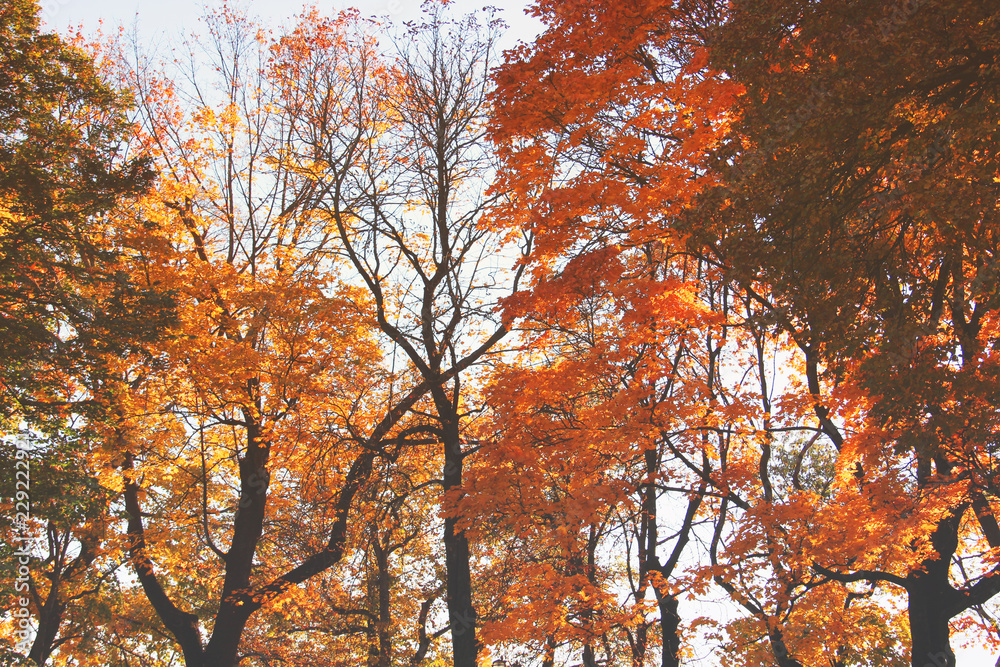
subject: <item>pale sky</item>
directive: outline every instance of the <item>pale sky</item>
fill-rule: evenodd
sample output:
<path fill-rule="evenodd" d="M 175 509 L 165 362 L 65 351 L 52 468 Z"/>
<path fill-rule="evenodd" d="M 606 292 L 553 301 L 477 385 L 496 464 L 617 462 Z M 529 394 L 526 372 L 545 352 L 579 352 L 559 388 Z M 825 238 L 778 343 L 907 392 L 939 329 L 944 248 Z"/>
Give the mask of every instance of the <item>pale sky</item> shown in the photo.
<path fill-rule="evenodd" d="M 223 3 L 219 0 L 56 0 L 39 0 L 42 18 L 48 28 L 59 33 L 82 25 L 85 34 L 95 32 L 102 22 L 104 32 L 114 31 L 120 24 L 129 27 L 136 21 L 140 35 L 150 40 L 172 42 L 179 34 L 197 29 L 199 18 L 206 8 L 215 8 Z M 421 0 L 315 0 L 303 2 L 296 0 L 236 0 L 229 4 L 247 6 L 249 14 L 256 15 L 269 24 L 276 26 L 286 23 L 306 4 L 315 5 L 322 12 L 334 12 L 351 7 L 357 8 L 363 16 L 386 17 L 397 23 L 420 17 Z M 520 41 L 530 41 L 540 29 L 541 23 L 523 13 L 530 0 L 452 0 L 456 15 L 468 14 L 488 5 L 501 10 L 500 15 L 509 27 L 501 44 L 502 48 L 508 48 Z"/>

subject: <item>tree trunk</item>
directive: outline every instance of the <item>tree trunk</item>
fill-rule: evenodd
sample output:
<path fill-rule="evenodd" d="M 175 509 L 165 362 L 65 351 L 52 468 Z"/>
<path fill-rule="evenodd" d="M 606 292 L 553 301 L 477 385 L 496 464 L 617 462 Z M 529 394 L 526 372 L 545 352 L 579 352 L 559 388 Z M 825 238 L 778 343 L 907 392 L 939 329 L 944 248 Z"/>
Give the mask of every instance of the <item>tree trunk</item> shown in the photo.
<path fill-rule="evenodd" d="M 645 663 L 645 655 L 648 643 L 648 626 L 644 621 L 636 628 L 634 641 L 632 642 L 631 649 L 632 667 L 644 667 Z"/>
<path fill-rule="evenodd" d="M 211 637 L 204 650 L 204 664 L 216 667 L 235 667 L 238 662 L 238 651 L 243 632 L 250 616 L 257 607 L 249 605 L 249 600 L 244 599 L 250 587 L 254 555 L 263 530 L 270 476 L 266 467 L 270 452 L 270 443 L 262 436 L 260 424 L 248 408 L 243 408 L 246 422 L 247 445 L 244 455 L 239 461 L 241 492 L 238 509 L 235 515 L 232 541 L 226 556 L 226 566 L 219 608 L 215 620 Z"/>
<path fill-rule="evenodd" d="M 680 619 L 678 611 L 678 600 L 676 596 L 662 593 L 656 589 L 657 601 L 660 613 L 660 624 L 662 643 L 661 667 L 679 667 L 680 663 L 679 658 L 680 640 L 679 631 Z"/>
<path fill-rule="evenodd" d="M 378 619 L 377 624 L 378 646 L 378 667 L 390 667 L 392 662 L 391 609 L 391 582 L 388 561 L 388 551 L 377 544 L 376 553 L 377 573 Z"/>
<path fill-rule="evenodd" d="M 444 539 L 446 563 L 446 595 L 452 639 L 454 667 L 477 667 L 478 645 L 476 634 L 476 614 L 472 600 L 472 593 L 469 546 L 465 533 L 456 529 L 456 518 L 449 513 L 444 522 Z M 445 392 L 438 390 L 435 394 L 442 426 L 444 453 L 443 487 L 446 495 L 453 489 L 458 489 L 462 483 L 463 459 L 457 417 L 446 413 L 451 412 L 450 400 L 441 401 L 437 394 Z"/>
<path fill-rule="evenodd" d="M 911 663 L 912 667 L 955 667 L 956 659 L 950 645 L 949 612 L 944 602 L 953 591 L 947 580 L 947 561 L 942 565 L 940 560 L 927 564 L 929 570 L 908 576 L 908 615 L 912 642 Z M 938 570 L 944 570 L 943 578 Z"/>
<path fill-rule="evenodd" d="M 63 617 L 65 605 L 59 603 L 59 582 L 57 577 L 53 582 L 45 603 L 38 615 L 38 629 L 27 658 L 42 666 L 49 660 Z"/>
<path fill-rule="evenodd" d="M 781 631 L 777 629 L 770 631 L 769 637 L 772 649 L 772 653 L 779 667 L 803 667 L 803 664 L 792 655 L 786 645 Z"/>
<path fill-rule="evenodd" d="M 958 529 L 962 512 L 958 512 L 939 523 L 931 537 L 931 542 L 938 556 L 935 560 L 925 561 L 921 570 L 911 572 L 906 579 L 906 587 L 908 594 L 908 617 L 912 640 L 911 667 L 955 667 L 956 659 L 951 647 L 949 623 L 951 617 L 964 609 L 960 595 L 951 585 L 948 578 L 950 562 L 958 543 Z"/>
<path fill-rule="evenodd" d="M 222 607 L 229 607 L 224 612 L 222 608 L 216 618 L 216 624 L 213 630 L 211 638 L 204 650 L 198 667 L 236 667 L 239 662 L 239 647 L 244 629 L 249 619 L 250 613 L 238 609 L 234 609 L 232 604 L 223 604 Z M 186 667 L 194 667 L 190 662 L 186 659 Z"/>
<path fill-rule="evenodd" d="M 367 655 L 366 667 L 378 667 L 379 663 L 377 610 L 378 604 L 378 571 L 368 562 L 365 582 L 366 586 L 366 610 L 372 615 L 367 618 L 366 627 Z M 369 548 L 375 548 L 371 544 Z"/>

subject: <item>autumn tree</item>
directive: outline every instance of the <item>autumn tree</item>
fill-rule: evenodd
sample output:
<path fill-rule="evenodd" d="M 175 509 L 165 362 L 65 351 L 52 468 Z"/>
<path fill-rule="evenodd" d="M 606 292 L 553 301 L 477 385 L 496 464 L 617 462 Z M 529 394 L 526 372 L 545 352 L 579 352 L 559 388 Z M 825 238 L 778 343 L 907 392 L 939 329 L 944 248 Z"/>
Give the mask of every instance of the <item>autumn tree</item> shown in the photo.
<path fill-rule="evenodd" d="M 95 596 L 116 564 L 101 557 L 109 497 L 97 482 L 97 472 L 87 460 L 110 395 L 106 356 L 141 351 L 170 319 L 170 299 L 157 290 L 144 289 L 131 282 L 120 261 L 130 253 L 118 231 L 108 225 L 109 212 L 148 187 L 152 175 L 147 161 L 131 156 L 127 142 L 129 98 L 107 84 L 82 46 L 40 31 L 37 4 L 17 1 L 0 6 L 0 294 L 0 432 L 4 437 L 6 469 L 14 471 L 13 448 L 20 447 L 28 466 L 32 507 L 28 523 L 11 523 L 15 513 L 5 511 L 5 568 L 16 567 L 20 559 L 10 557 L 17 537 L 39 536 L 41 548 L 32 551 L 28 589 L 4 590 L 29 601 L 36 629 L 28 657 L 41 666 L 57 647 L 86 633 L 77 616 L 67 621 L 68 610 L 84 615 L 99 605 Z M 15 499 L 13 474 L 3 496 Z M 13 587 L 15 576 L 4 579 Z"/>
<path fill-rule="evenodd" d="M 525 377 L 526 385 L 553 383 L 543 397 L 521 388 L 519 397 L 539 404 L 502 403 L 513 421 L 528 413 L 541 430 L 538 443 L 568 439 L 569 452 L 594 449 L 578 459 L 604 453 L 591 478 L 583 474 L 574 493 L 582 503 L 589 483 L 604 477 L 622 488 L 600 501 L 628 516 L 638 581 L 632 581 L 635 609 L 641 609 L 647 596 L 657 600 L 661 664 L 677 664 L 680 658 L 678 599 L 681 555 L 696 523 L 703 521 L 705 492 L 729 493 L 715 477 L 719 447 L 704 442 L 725 433 L 727 407 L 721 391 L 719 351 L 725 344 L 724 288 L 713 266 L 691 257 L 671 223 L 715 177 L 704 168 L 709 149 L 723 137 L 734 86 L 708 68 L 699 31 L 715 17 L 712 6 L 645 2 L 568 4 L 542 1 L 534 9 L 549 27 L 535 43 L 514 51 L 498 76 L 498 123 L 494 132 L 505 159 L 502 177 L 513 196 L 500 221 L 532 230 L 537 238 L 530 258 L 534 281 L 532 294 L 510 305 L 517 315 L 544 323 L 553 333 L 538 342 L 563 339 L 547 362 L 552 370 Z M 672 545 L 660 537 L 659 510 L 673 492 L 681 520 Z M 639 624 L 629 630 L 634 665 L 645 662 L 648 643 Z M 584 650 L 585 663 L 595 659 Z"/>
<path fill-rule="evenodd" d="M 226 10 L 207 19 L 208 37 L 190 50 L 209 56 L 209 69 L 195 56 L 178 75 L 162 75 L 142 59 L 122 71 L 140 102 L 141 144 L 163 172 L 156 190 L 136 212 L 152 230 L 134 239 L 142 253 L 132 265 L 135 274 L 175 292 L 180 315 L 172 339 L 157 348 L 157 365 L 138 365 L 126 358 L 114 366 L 129 388 L 121 397 L 104 464 L 121 468 L 129 559 L 149 602 L 191 666 L 260 658 L 262 628 L 251 623 L 251 616 L 294 630 L 281 614 L 309 581 L 337 584 L 325 577 L 349 557 L 367 560 L 365 575 L 376 600 L 361 610 L 334 596 L 326 610 L 369 620 L 369 660 L 383 665 L 392 659 L 389 557 L 424 534 L 403 522 L 401 508 L 441 483 L 450 496 L 458 492 L 468 436 L 464 433 L 474 395 L 462 389 L 468 372 L 508 333 L 496 313 L 497 293 L 516 289 L 517 278 L 500 274 L 488 254 L 502 246 L 479 225 L 490 198 L 483 193 L 489 155 L 482 147 L 487 59 L 493 39 L 471 25 L 440 22 L 414 32 L 424 43 L 393 61 L 382 56 L 354 13 L 330 19 L 308 11 L 295 26 L 274 40 L 237 12 Z M 477 649 L 468 542 L 449 513 L 444 520 L 448 604 L 457 663 L 474 664 Z M 442 629 L 428 631 L 428 611 L 441 590 L 424 588 L 411 663 L 418 664 Z M 437 444 L 444 479 L 412 480 L 430 444 Z M 282 659 L 297 659 L 295 646 L 286 644 Z"/>
<path fill-rule="evenodd" d="M 741 120 L 720 158 L 729 183 L 706 207 L 723 213 L 691 222 L 709 230 L 714 252 L 798 349 L 816 423 L 837 450 L 838 485 L 834 503 L 822 504 L 815 529 L 821 537 L 813 556 L 815 571 L 835 581 L 889 585 L 906 594 L 913 664 L 954 664 L 948 623 L 993 597 L 1000 589 L 993 554 L 999 543 L 992 464 L 995 434 L 996 361 L 994 351 L 996 224 L 995 75 L 997 7 L 991 3 L 736 3 L 714 46 L 716 63 L 747 88 L 739 103 Z M 856 539 L 844 540 L 857 516 L 865 519 Z"/>
<path fill-rule="evenodd" d="M 471 18 L 451 23 L 434 10 L 427 25 L 414 26 L 406 37 L 413 45 L 401 48 L 395 64 L 396 87 L 377 102 L 364 126 L 339 126 L 323 121 L 328 109 L 343 104 L 342 74 L 333 63 L 312 58 L 309 71 L 293 73 L 294 98 L 310 121 L 299 127 L 295 147 L 297 158 L 309 164 L 317 187 L 324 193 L 318 204 L 339 237 L 339 253 L 348 260 L 371 301 L 373 318 L 391 357 L 426 388 L 433 406 L 423 415 L 430 420 L 412 430 L 412 437 L 430 438 L 440 444 L 442 459 L 441 485 L 448 503 L 461 494 L 465 459 L 475 448 L 465 430 L 476 408 L 476 395 L 469 390 L 469 372 L 497 347 L 508 331 L 497 312 L 498 297 L 516 290 L 521 270 L 514 265 L 519 249 L 482 225 L 484 215 L 495 199 L 485 191 L 492 163 L 485 141 L 487 113 L 487 79 L 496 26 L 478 26 Z M 468 539 L 453 513 L 446 510 L 443 529 L 447 602 L 455 665 L 475 666 L 479 649 Z M 351 96 L 359 103 L 370 95 L 360 69 L 353 74 Z"/>
<path fill-rule="evenodd" d="M 585 664 L 681 665 L 686 638 L 699 631 L 719 641 L 723 665 L 900 665 L 908 640 L 913 667 L 955 665 L 949 634 L 956 628 L 997 640 L 984 606 L 1000 592 L 996 435 L 998 382 L 997 205 L 997 7 L 995 2 L 622 0 L 579 3 L 540 0 L 532 10 L 548 27 L 534 43 L 519 45 L 490 79 L 497 25 L 447 19 L 439 4 L 387 47 L 374 37 L 381 24 L 309 10 L 275 36 L 230 7 L 205 18 L 206 32 L 169 66 L 125 48 L 105 64 L 139 103 L 128 150 L 125 99 L 103 84 L 87 56 L 38 31 L 34 5 L 15 1 L 0 8 L 0 301 L 2 429 L 29 440 L 40 493 L 33 527 L 49 546 L 33 563 L 31 597 L 38 628 L 30 658 L 95 663 L 147 664 L 182 658 L 189 665 L 364 663 L 374 667 L 442 660 L 448 634 L 455 666 L 530 656 L 548 667 L 571 655 Z M 686 616 L 685 599 L 724 596 L 739 615 L 711 626 Z M 886 617 L 897 596 L 908 607 L 906 620 Z M 114 574 L 125 559 L 135 578 Z"/>
<path fill-rule="evenodd" d="M 782 333 L 775 330 L 765 312 L 751 296 L 731 285 L 731 292 L 738 302 L 734 306 L 743 360 L 730 354 L 723 361 L 739 369 L 748 395 L 743 407 L 756 407 L 727 428 L 726 457 L 722 457 L 715 482 L 730 491 L 714 507 L 714 529 L 704 568 L 707 578 L 723 589 L 745 614 L 726 624 L 715 636 L 725 641 L 719 652 L 725 665 L 755 665 L 763 662 L 790 667 L 809 664 L 865 665 L 901 665 L 905 632 L 902 624 L 887 615 L 874 586 L 842 588 L 812 569 L 809 551 L 817 531 L 815 505 L 834 496 L 836 484 L 836 446 L 826 441 L 822 430 L 813 420 L 812 403 L 797 376 L 794 355 Z"/>
<path fill-rule="evenodd" d="M 594 665 L 602 652 L 608 662 L 643 665 L 657 652 L 659 665 L 679 665 L 683 630 L 679 598 L 702 590 L 686 550 L 701 532 L 706 540 L 711 533 L 706 501 L 714 492 L 717 463 L 703 453 L 726 447 L 714 441 L 738 407 L 724 405 L 733 396 L 722 384 L 717 364 L 727 336 L 724 321 L 710 310 L 710 281 L 699 282 L 699 264 L 682 255 L 669 258 L 651 250 L 633 255 L 594 252 L 571 260 L 559 275 L 539 285 L 524 300 L 522 335 L 529 353 L 499 371 L 490 390 L 491 426 L 496 432 L 474 470 L 466 521 L 504 526 L 515 546 L 519 574 L 506 590 L 507 605 L 489 625 L 491 639 L 512 645 L 523 639 L 580 654 L 584 664 Z M 629 600 L 621 601 L 621 590 L 629 590 Z"/>
<path fill-rule="evenodd" d="M 516 52 L 500 78 L 499 138 L 504 142 L 507 182 L 517 198 L 508 218 L 537 232 L 533 267 L 539 283 L 575 285 L 608 268 L 607 251 L 626 255 L 652 241 L 672 252 L 691 252 L 706 261 L 747 305 L 745 327 L 752 350 L 768 339 L 793 346 L 771 356 L 794 378 L 801 360 L 802 388 L 775 404 L 761 361 L 751 355 L 722 361 L 719 365 L 760 379 L 759 405 L 741 402 L 747 413 L 715 429 L 740 436 L 743 457 L 705 477 L 720 497 L 718 531 L 711 544 L 713 579 L 762 622 L 778 664 L 798 663 L 781 633 L 795 599 L 835 579 L 860 581 L 870 574 L 835 572 L 801 554 L 813 544 L 788 542 L 782 533 L 798 521 L 798 536 L 830 534 L 830 545 L 843 545 L 844 516 L 829 506 L 824 527 L 801 519 L 819 511 L 802 488 L 778 497 L 771 461 L 782 431 L 823 433 L 836 455 L 837 480 L 843 485 L 853 469 L 844 454 L 845 433 L 851 434 L 853 447 L 876 442 L 897 402 L 881 401 L 882 416 L 869 412 L 868 397 L 887 395 L 863 352 L 887 334 L 876 319 L 859 321 L 869 295 L 879 295 L 887 283 L 872 269 L 915 265 L 898 254 L 908 236 L 878 236 L 885 228 L 876 224 L 859 236 L 828 235 L 849 197 L 870 197 L 863 184 L 877 184 L 884 200 L 901 179 L 895 171 L 889 176 L 866 125 L 876 105 L 897 99 L 883 91 L 855 105 L 859 91 L 897 79 L 902 71 L 927 72 L 910 60 L 882 59 L 900 71 L 874 81 L 865 70 L 872 43 L 852 40 L 863 33 L 845 26 L 851 10 L 816 2 L 796 12 L 780 2 L 770 7 L 701 2 L 569 6 L 542 2 L 535 9 L 551 27 L 537 42 Z M 732 563 L 760 545 L 770 555 L 757 571 L 769 583 L 758 592 L 771 608 L 748 599 L 719 569 L 718 546 L 728 537 L 723 527 L 731 505 L 740 505 L 740 527 L 752 541 L 730 540 Z M 961 300 L 948 297 L 951 264 L 924 281 L 929 302 L 938 285 L 936 319 L 949 309 L 959 322 L 989 321 L 987 305 L 969 295 L 968 285 L 986 283 L 970 274 L 961 279 Z M 921 590 L 929 542 L 906 531 L 919 524 L 911 509 L 896 507 L 891 519 L 872 522 L 912 536 L 905 547 L 919 554 L 909 588 Z M 975 63 L 991 61 L 975 47 L 967 65 L 945 58 L 939 66 L 943 85 L 961 80 L 977 103 L 990 97 L 971 74 Z M 817 48 L 812 40 L 858 50 L 822 61 L 828 79 L 819 81 L 816 96 L 800 94 Z M 890 21 L 907 26 L 911 14 L 887 10 L 864 25 L 884 42 L 913 45 Z M 877 504 L 907 492 L 891 457 L 880 460 Z M 986 204 L 970 216 L 979 254 L 969 266 L 991 266 Z M 956 597 L 955 613 L 991 591 L 989 574 Z M 820 370 L 842 398 L 853 396 L 853 404 L 820 403 Z M 896 281 L 897 314 L 906 313 L 915 283 Z M 932 527 L 951 512 L 943 495 L 939 504 L 927 503 Z M 978 369 L 975 396 L 991 395 L 989 380 Z M 984 36 L 982 14 L 971 13 L 969 34 Z M 737 193 L 754 204 L 738 207 L 743 217 L 727 214 Z M 838 78 L 847 62 L 856 63 L 858 80 Z M 970 498 L 948 525 L 958 533 L 961 515 L 972 507 Z M 882 136 L 897 141 L 910 129 L 886 128 Z M 983 530 L 988 535 L 991 511 L 980 501 Z M 742 188 L 714 188 L 726 178 L 738 178 Z M 957 347 L 963 338 L 955 333 L 952 360 L 968 358 Z M 977 407 L 970 423 L 985 424 L 991 419 Z M 933 612 L 926 606 L 910 613 L 915 622 Z M 909 246 L 929 249 L 925 236 L 917 235 Z M 916 646 L 916 655 L 951 654 Z M 749 109 L 753 119 L 726 130 Z M 918 644 L 934 633 L 912 630 Z M 886 535 L 871 533 L 872 544 L 886 544 Z M 850 385 L 843 382 L 854 363 L 858 371 Z M 987 166 L 979 183 L 988 183 L 994 168 Z M 856 124 L 838 122 L 843 108 Z M 983 146 L 965 155 L 993 155 Z M 707 386 L 702 408 L 712 410 Z M 827 218 L 803 218 L 823 209 Z M 853 145 L 852 160 L 839 159 Z M 636 273 L 621 273 L 621 279 L 633 281 Z"/>
<path fill-rule="evenodd" d="M 306 163 L 294 159 L 297 134 L 308 119 L 293 107 L 286 78 L 308 55 L 335 67 L 344 105 L 326 110 L 323 122 L 374 131 L 367 92 L 390 86 L 388 75 L 352 14 L 328 19 L 309 13 L 286 39 L 274 40 L 241 13 L 227 9 L 208 17 L 205 41 L 193 42 L 187 69 L 167 75 L 141 57 L 121 72 L 139 101 L 141 131 L 137 139 L 162 172 L 157 187 L 134 212 L 148 227 L 134 239 L 142 253 L 133 264 L 135 275 L 175 291 L 179 319 L 170 339 L 157 348 L 157 364 L 137 364 L 127 357 L 114 366 L 128 387 L 116 403 L 118 421 L 109 432 L 104 465 L 122 471 L 116 487 L 124 499 L 128 558 L 146 598 L 190 665 L 237 664 L 254 613 L 260 619 L 277 612 L 295 587 L 336 565 L 349 549 L 351 511 L 389 437 L 428 387 L 424 384 L 387 396 L 383 389 L 392 382 L 373 339 L 365 332 L 366 298 L 340 278 L 327 219 L 316 207 L 324 193 Z M 361 90 L 352 89 L 351 73 L 363 72 Z M 285 658 L 294 657 L 294 645 L 286 645 Z"/>
<path fill-rule="evenodd" d="M 115 248 L 105 240 L 101 218 L 121 198 L 145 189 L 152 175 L 146 161 L 129 158 L 123 140 L 127 135 L 127 98 L 102 82 L 87 54 L 54 35 L 40 33 L 35 2 L 6 2 L 0 10 L 0 29 L 3 33 L 0 115 L 0 215 L 0 287 L 2 291 L 3 381 L 4 419 L 76 398 L 61 372 L 74 372 L 80 382 L 84 373 L 96 373 L 99 366 L 93 359 L 104 350 L 121 349 L 142 332 L 133 309 L 154 306 L 124 280 L 111 261 Z"/>

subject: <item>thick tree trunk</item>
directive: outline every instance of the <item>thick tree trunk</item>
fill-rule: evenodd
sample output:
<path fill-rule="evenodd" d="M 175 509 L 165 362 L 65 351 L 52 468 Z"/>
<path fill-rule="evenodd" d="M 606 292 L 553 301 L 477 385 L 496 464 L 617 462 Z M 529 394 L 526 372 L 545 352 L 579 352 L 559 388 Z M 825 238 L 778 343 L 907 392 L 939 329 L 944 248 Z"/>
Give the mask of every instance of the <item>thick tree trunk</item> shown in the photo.
<path fill-rule="evenodd" d="M 921 570 L 912 572 L 906 577 L 906 587 L 908 594 L 908 617 L 912 640 L 911 667 L 955 667 L 956 659 L 950 644 L 949 620 L 965 608 L 960 593 L 953 588 L 949 581 L 949 569 L 952 556 L 957 548 L 961 512 L 956 512 L 953 516 L 941 522 L 931 536 L 931 543 L 938 555 L 937 559 L 924 562 Z"/>
<path fill-rule="evenodd" d="M 477 663 L 478 646 L 476 636 L 476 613 L 471 600 L 471 576 L 469 562 L 469 547 L 465 534 L 455 529 L 455 518 L 446 518 L 444 537 L 446 556 L 447 580 L 447 601 L 452 638 L 454 657 L 454 667 L 476 667 Z"/>
<path fill-rule="evenodd" d="M 247 447 L 244 455 L 239 461 L 241 492 L 234 520 L 234 531 L 229 550 L 225 554 L 225 575 L 221 597 L 210 640 L 203 648 L 197 615 L 183 611 L 174 605 L 155 574 L 153 564 L 146 554 L 144 530 L 139 502 L 139 486 L 133 481 L 128 482 L 125 491 L 126 508 L 129 514 L 130 557 L 137 576 L 155 611 L 181 647 L 186 667 L 235 667 L 238 663 L 238 651 L 243 631 L 252 613 L 259 607 L 249 595 L 254 553 L 263 530 L 269 475 L 266 467 L 269 455 L 269 444 L 261 437 L 260 426 L 245 408 Z M 132 456 L 129 452 L 125 466 L 126 470 L 132 469 Z"/>
<path fill-rule="evenodd" d="M 216 619 L 211 638 L 205 648 L 199 667 L 236 667 L 239 661 L 238 656 L 239 647 L 243 632 L 252 612 L 245 611 L 240 608 L 246 605 L 238 605 L 234 599 L 233 602 L 222 604 Z M 185 667 L 192 667 L 191 663 L 187 662 Z"/>
<path fill-rule="evenodd" d="M 679 631 L 680 619 L 678 611 L 678 600 L 676 596 L 660 593 L 657 589 L 656 594 L 660 617 L 660 624 L 662 643 L 661 667 L 679 667 L 680 663 L 679 657 L 680 641 Z"/>
<path fill-rule="evenodd" d="M 446 595 L 452 639 L 454 667 L 477 667 L 478 645 L 476 634 L 477 617 L 472 600 L 472 593 L 469 545 L 465 533 L 456 529 L 456 518 L 449 514 L 444 521 L 444 539 L 446 563 Z M 457 417 L 446 415 L 439 397 L 435 395 L 441 419 L 444 449 L 443 487 L 446 494 L 462 485 L 463 461 Z M 450 413 L 450 402 L 443 401 L 448 407 Z"/>
<path fill-rule="evenodd" d="M 253 609 L 245 597 L 250 588 L 254 555 L 263 530 L 270 476 L 266 467 L 270 452 L 270 444 L 262 437 L 260 425 L 249 410 L 245 408 L 247 443 L 245 454 L 239 462 L 241 493 L 238 510 L 235 515 L 233 538 L 226 556 L 226 567 L 221 598 L 211 637 L 204 650 L 205 666 L 234 667 L 238 664 L 238 651 L 242 635 Z"/>
<path fill-rule="evenodd" d="M 908 577 L 908 613 L 912 642 L 911 663 L 912 667 L 955 667 L 956 659 L 950 645 L 949 612 L 943 603 L 948 597 L 946 593 L 953 592 L 947 581 L 947 564 L 944 565 L 945 575 L 943 582 L 948 591 L 940 585 L 942 581 L 939 573 L 931 570 Z M 930 566 L 941 561 L 934 561 Z"/>
<path fill-rule="evenodd" d="M 53 583 L 45 603 L 38 616 L 38 629 L 27 658 L 39 665 L 45 665 L 51 654 L 63 617 L 65 605 L 58 603 L 59 589 L 58 580 Z"/>

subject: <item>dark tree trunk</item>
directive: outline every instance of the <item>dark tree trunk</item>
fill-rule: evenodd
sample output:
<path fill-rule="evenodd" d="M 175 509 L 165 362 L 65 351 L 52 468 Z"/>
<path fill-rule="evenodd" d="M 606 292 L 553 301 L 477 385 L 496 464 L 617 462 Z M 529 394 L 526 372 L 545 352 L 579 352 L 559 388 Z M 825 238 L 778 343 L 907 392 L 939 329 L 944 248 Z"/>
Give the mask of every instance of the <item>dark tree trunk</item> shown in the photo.
<path fill-rule="evenodd" d="M 233 538 L 226 556 L 226 566 L 222 594 L 211 637 L 205 648 L 204 661 L 206 666 L 233 667 L 237 664 L 240 641 L 247 622 L 256 607 L 245 598 L 250 589 L 254 555 L 263 531 L 269 481 L 270 477 L 266 467 L 270 452 L 269 443 L 262 437 L 260 426 L 249 410 L 245 409 L 247 444 L 245 455 L 239 462 L 241 493 L 238 510 L 235 515 Z"/>
<path fill-rule="evenodd" d="M 55 647 L 61 625 L 67 609 L 67 601 L 62 598 L 63 583 L 73 581 L 83 574 L 92 564 L 96 557 L 96 538 L 83 536 L 79 538 L 80 546 L 79 554 L 67 564 L 67 554 L 70 542 L 70 535 L 68 531 L 60 535 L 58 527 L 50 521 L 48 525 L 48 532 L 50 539 L 50 556 L 51 568 L 45 575 L 51 582 L 44 604 L 40 602 L 40 596 L 33 584 L 31 588 L 31 595 L 38 606 L 38 628 L 27 657 L 38 665 L 44 665 L 49 659 Z"/>
<path fill-rule="evenodd" d="M 909 577 L 908 614 L 912 642 L 911 663 L 912 667 L 955 667 L 956 659 L 950 645 L 949 612 L 942 603 L 946 598 L 941 583 L 940 574 L 930 570 Z M 947 581 L 947 567 L 946 565 L 944 583 L 950 593 L 951 588 Z"/>
<path fill-rule="evenodd" d="M 689 540 L 695 517 L 703 499 L 704 484 L 697 494 L 690 496 L 681 529 L 678 533 L 671 553 L 665 562 L 661 563 L 657 552 L 659 543 L 657 522 L 656 485 L 651 482 L 643 486 L 643 527 L 640 533 L 640 565 L 642 577 L 646 578 L 655 571 L 666 581 L 671 577 Z M 654 585 L 654 592 L 660 614 L 659 622 L 661 635 L 661 667 L 680 667 L 680 622 L 678 598 Z M 644 451 L 646 479 L 654 479 L 659 467 L 659 455 L 656 449 L 651 448 Z"/>
<path fill-rule="evenodd" d="M 391 584 L 388 561 L 389 552 L 377 543 L 375 549 L 377 568 L 377 606 L 378 667 L 390 667 L 392 661 L 391 610 Z"/>
<path fill-rule="evenodd" d="M 378 574 L 377 569 L 373 570 L 369 562 L 367 569 L 366 578 L 366 610 L 372 615 L 367 618 L 366 629 L 367 653 L 367 667 L 378 667 L 379 663 L 378 630 L 377 614 L 378 586 L 377 578 Z"/>
<path fill-rule="evenodd" d="M 792 655 L 784 641 L 783 635 L 781 631 L 776 629 L 771 632 L 769 636 L 772 649 L 772 653 L 779 667 L 803 667 L 803 664 Z"/>
<path fill-rule="evenodd" d="M 921 570 L 912 572 L 906 577 L 906 587 L 908 594 L 908 617 L 912 641 L 911 660 L 912 667 L 955 667 L 956 659 L 950 644 L 949 620 L 966 607 L 960 593 L 953 588 L 949 581 L 949 566 L 958 544 L 958 529 L 962 512 L 957 512 L 939 524 L 931 536 L 931 543 L 938 555 L 936 559 L 924 562 Z"/>
<path fill-rule="evenodd" d="M 476 624 L 477 618 L 472 599 L 472 592 L 469 544 L 464 532 L 457 530 L 455 517 L 449 513 L 444 522 L 444 539 L 446 563 L 446 597 L 452 638 L 454 667 L 477 667 L 478 645 L 476 634 Z M 441 421 L 444 449 L 443 489 L 446 495 L 452 490 L 460 488 L 462 483 L 463 459 L 457 417 L 447 413 L 452 412 L 451 403 L 440 389 L 435 394 Z"/>
<path fill-rule="evenodd" d="M 27 658 L 39 665 L 44 665 L 48 660 L 52 652 L 65 609 L 65 605 L 58 603 L 59 589 L 58 580 L 53 583 L 44 605 L 38 614 L 38 629 Z"/>
<path fill-rule="evenodd" d="M 678 611 L 678 600 L 676 596 L 662 593 L 656 589 L 657 602 L 660 614 L 660 624 L 662 643 L 661 667 L 679 667 L 680 663 L 679 658 L 680 640 L 679 631 L 680 619 Z"/>

